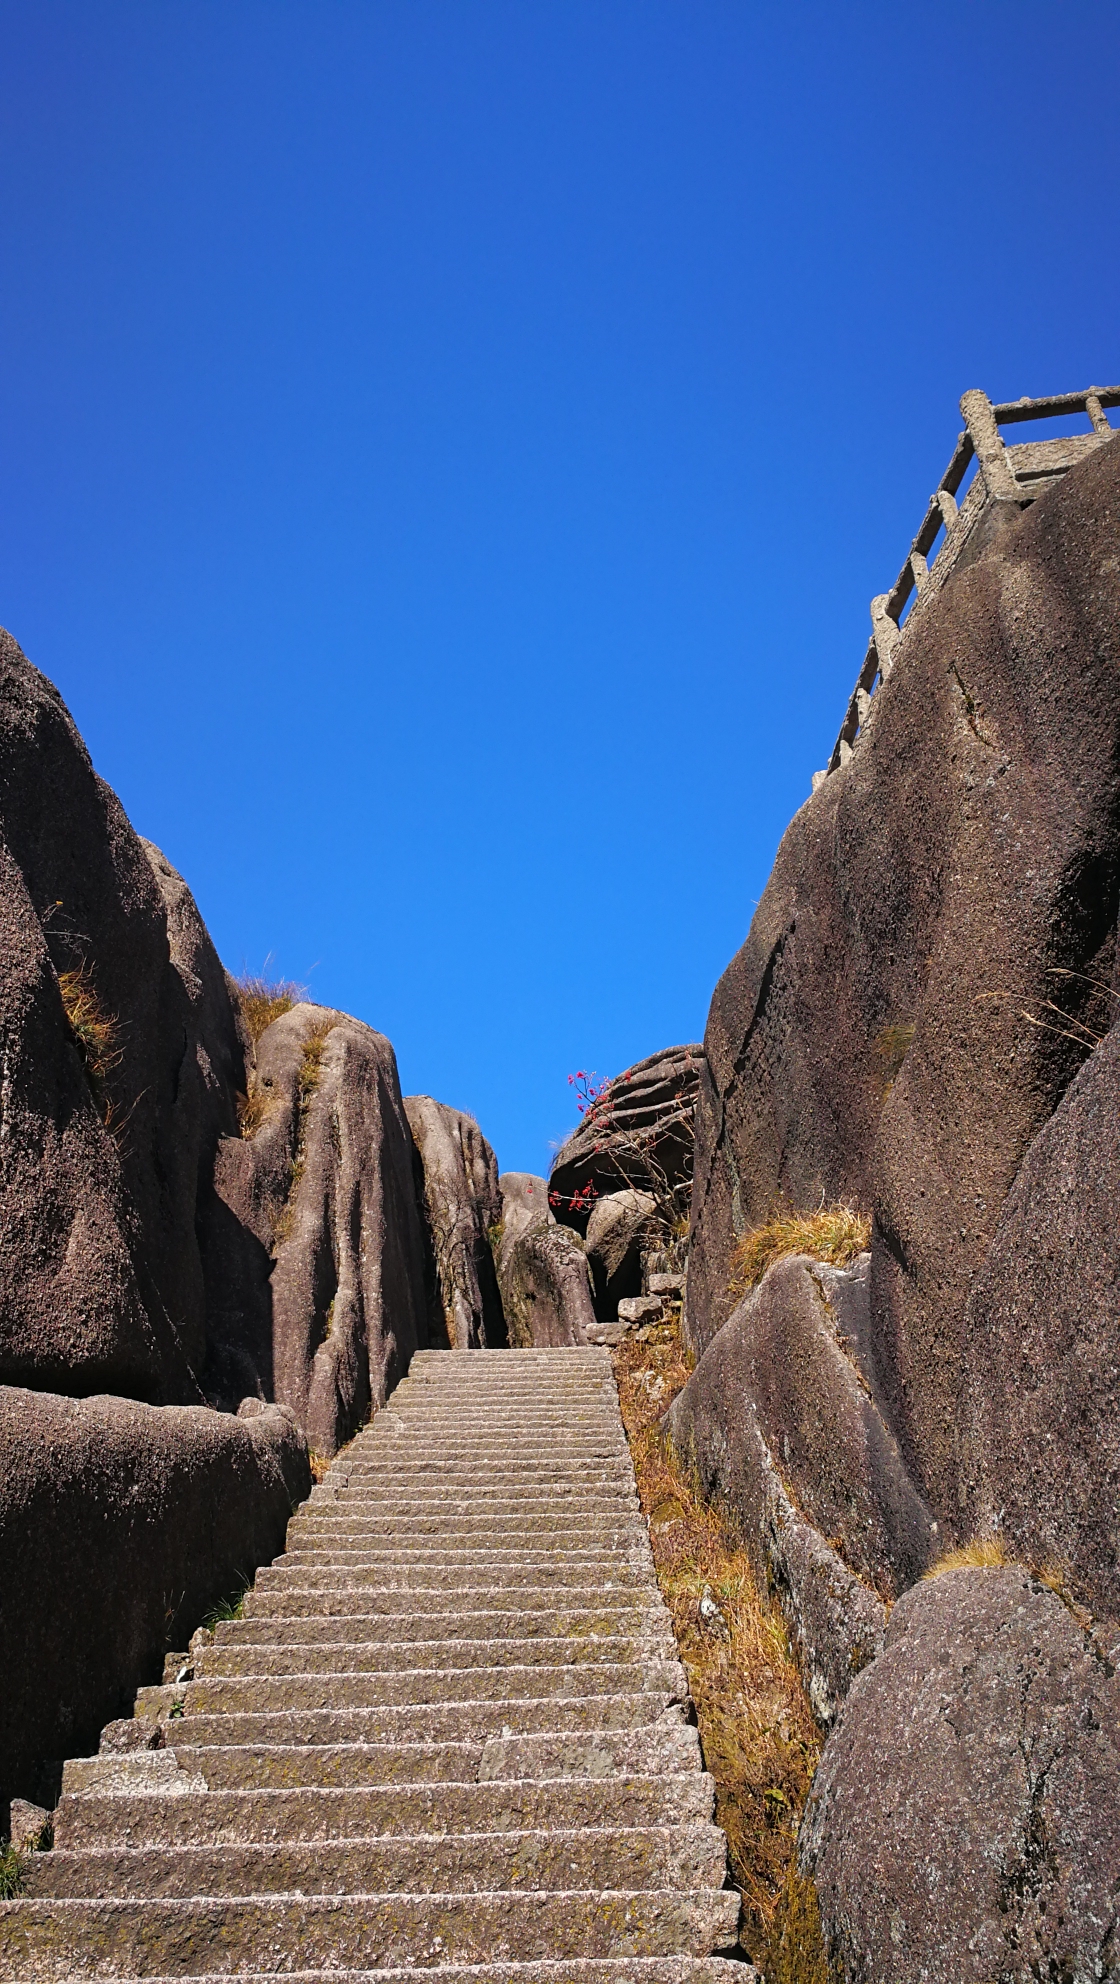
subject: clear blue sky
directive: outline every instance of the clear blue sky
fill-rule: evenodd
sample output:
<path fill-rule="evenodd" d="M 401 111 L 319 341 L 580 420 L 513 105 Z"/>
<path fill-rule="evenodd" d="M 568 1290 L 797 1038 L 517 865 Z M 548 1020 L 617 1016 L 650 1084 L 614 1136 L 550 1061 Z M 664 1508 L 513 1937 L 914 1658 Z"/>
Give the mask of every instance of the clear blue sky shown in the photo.
<path fill-rule="evenodd" d="M 391 1036 L 404 1083 L 476 1113 L 504 1168 L 542 1169 L 574 1117 L 568 1071 L 609 1072 L 702 1030 L 713 984 L 743 938 L 783 829 L 830 749 L 868 634 L 868 599 L 892 581 L 959 428 L 958 395 L 974 384 L 1005 398 L 1120 379 L 1120 21 L 1115 6 L 978 0 L 929 8 L 704 0 L 142 0 L 2 3 L 0 619 L 64 693 L 103 776 L 190 882 L 226 964 L 291 974 Z"/>

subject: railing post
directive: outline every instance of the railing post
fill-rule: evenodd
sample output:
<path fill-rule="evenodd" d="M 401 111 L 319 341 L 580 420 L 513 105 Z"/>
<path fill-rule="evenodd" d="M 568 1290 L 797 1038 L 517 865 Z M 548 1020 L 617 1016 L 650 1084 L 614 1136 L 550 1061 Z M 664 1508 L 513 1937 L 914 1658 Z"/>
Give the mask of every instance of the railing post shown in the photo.
<path fill-rule="evenodd" d="M 900 636 L 900 630 L 897 623 L 887 611 L 888 594 L 873 597 L 870 608 L 873 636 L 881 674 L 885 681 L 892 665 L 894 649 Z"/>
<path fill-rule="evenodd" d="M 981 390 L 973 389 L 961 396 L 960 407 L 989 493 L 995 501 L 1022 502 L 1022 496 L 1008 461 L 991 402 Z"/>
<path fill-rule="evenodd" d="M 1100 400 L 1095 393 L 1091 392 L 1086 396 L 1086 411 L 1093 427 L 1096 432 L 1104 436 L 1111 436 L 1114 431 L 1104 414 Z"/>

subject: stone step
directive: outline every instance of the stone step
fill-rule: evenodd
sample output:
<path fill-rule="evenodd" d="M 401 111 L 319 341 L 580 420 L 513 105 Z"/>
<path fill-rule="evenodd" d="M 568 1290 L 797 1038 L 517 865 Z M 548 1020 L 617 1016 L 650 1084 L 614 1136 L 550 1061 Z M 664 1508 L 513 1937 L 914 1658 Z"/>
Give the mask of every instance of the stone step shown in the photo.
<path fill-rule="evenodd" d="M 347 1743 L 455 1743 L 484 1740 L 504 1734 L 581 1733 L 594 1729 L 644 1728 L 654 1725 L 666 1706 L 664 1696 L 652 1692 L 645 1695 L 590 1695 L 567 1700 L 554 1697 L 442 1702 L 373 1708 L 207 1714 L 193 1713 L 165 1724 L 168 1741 L 210 1746 L 341 1745 Z"/>
<path fill-rule="evenodd" d="M 489 1578 L 483 1583 L 453 1577 L 438 1583 L 412 1577 L 408 1593 L 387 1584 L 356 1585 L 331 1591 L 287 1584 L 270 1590 L 256 1588 L 245 1597 L 244 1621 L 301 1617 L 350 1618 L 377 1613 L 391 1618 L 402 1612 L 402 1597 L 411 1598 L 418 1617 L 439 1611 L 457 1617 L 461 1608 L 500 1602 L 528 1613 L 558 1606 L 590 1610 L 598 1603 L 613 1609 L 659 1606 L 662 1602 L 653 1578 L 640 1578 L 627 1567 L 623 1581 L 616 1578 L 574 1584 L 545 1577 L 529 1584 L 511 1575 Z"/>
<path fill-rule="evenodd" d="M 28 1984 L 76 1984 L 77 1978 L 208 1983 L 302 1974 L 312 1984 L 519 1984 L 723 1984 L 739 1916 L 696 1731 L 686 1720 L 687 1686 L 658 1584 L 605 1350 L 420 1353 L 390 1402 L 337 1458 L 290 1525 L 285 1553 L 260 1573 L 239 1617 L 196 1641 L 191 1681 L 139 1691 L 136 1724 L 113 1727 L 105 1754 L 66 1763 L 53 1851 L 34 1862 L 25 1896 L 0 1907 L 0 1973 Z M 154 1750 L 112 1747 L 145 1739 L 170 1745 Z"/>
<path fill-rule="evenodd" d="M 648 1632 L 668 1632 L 667 1614 L 659 1595 L 627 1605 L 571 1607 L 562 1603 L 533 1609 L 490 1609 L 464 1610 L 454 1603 L 442 1611 L 398 1611 L 398 1594 L 392 1594 L 393 1605 L 378 1613 L 321 1616 L 317 1609 L 313 1615 L 259 1616 L 255 1611 L 240 1619 L 220 1622 L 214 1629 L 214 1648 L 261 1646 L 288 1648 L 321 1644 L 423 1643 L 464 1638 L 474 1640 L 574 1638 L 580 1640 L 640 1636 Z"/>
<path fill-rule="evenodd" d="M 308 1563 L 348 1565 L 398 1559 L 407 1561 L 472 1557 L 482 1554 L 535 1559 L 609 1557 L 648 1547 L 648 1533 L 639 1520 L 624 1528 L 619 1524 L 585 1532 L 573 1525 L 527 1536 L 518 1525 L 507 1524 L 481 1533 L 470 1528 L 459 1534 L 432 1529 L 413 1534 L 407 1525 L 371 1525 L 362 1535 L 307 1545 L 300 1541 L 273 1560 L 273 1570 Z"/>
<path fill-rule="evenodd" d="M 361 1897 L 277 1897 L 62 1901 L 16 1900 L 0 1905 L 0 1941 L 11 1976 L 26 1984 L 57 1978 L 63 1951 L 71 1976 L 117 1979 L 128 1966 L 139 1979 L 156 1974 L 214 1976 L 252 1969 L 266 1950 L 272 1967 L 357 1965 L 376 1969 L 441 1961 L 480 1962 L 509 1957 L 624 1956 L 639 1948 L 644 1954 L 713 1954 L 736 1945 L 740 1897 L 730 1889 L 683 1892 L 669 1890 L 421 1895 L 363 1893 Z"/>
<path fill-rule="evenodd" d="M 341 1541 L 345 1534 L 400 1537 L 475 1538 L 488 1542 L 505 1537 L 512 1539 L 559 1538 L 565 1540 L 577 1535 L 598 1539 L 647 1534 L 644 1520 L 636 1510 L 563 1511 L 537 1513 L 476 1511 L 463 1514 L 389 1511 L 373 1508 L 359 1516 L 350 1513 L 345 1517 L 296 1516 L 288 1527 L 287 1555 L 309 1546 L 302 1540 L 310 1537 Z"/>
<path fill-rule="evenodd" d="M 285 1984 L 762 1984 L 757 1971 L 746 1961 L 717 1957 L 626 1957 L 619 1958 L 517 1961 L 494 1964 L 379 1968 L 375 1971 L 285 1971 Z M 276 1984 L 277 1972 L 237 1971 L 244 1984 Z M 205 1984 L 196 1974 L 176 1977 L 173 1984 Z M 171 1978 L 147 1978 L 143 1984 L 172 1984 Z M 114 1984 L 139 1984 L 138 1978 L 117 1978 Z"/>
<path fill-rule="evenodd" d="M 386 1448 L 328 1474 L 312 1493 L 321 1493 L 328 1485 L 399 1484 L 403 1488 L 424 1487 L 435 1489 L 453 1482 L 468 1492 L 480 1481 L 492 1486 L 512 1482 L 546 1491 L 556 1485 L 593 1487 L 608 1480 L 633 1486 L 633 1476 L 623 1455 L 610 1453 L 590 1456 L 539 1455 L 535 1462 L 524 1447 L 501 1456 L 489 1456 L 485 1473 L 480 1474 L 474 1456 L 437 1458 L 429 1451 L 427 1456 Z"/>
<path fill-rule="evenodd" d="M 676 1646 L 664 1622 L 659 1631 L 635 1640 L 634 1636 L 454 1639 L 409 1642 L 407 1656 L 393 1642 L 330 1642 L 270 1647 L 214 1645 L 195 1661 L 194 1681 L 289 1674 L 378 1672 L 395 1674 L 403 1670 L 458 1670 L 577 1666 L 585 1663 L 623 1665 L 651 1659 L 676 1660 Z"/>
<path fill-rule="evenodd" d="M 174 1749 L 68 1760 L 63 1768 L 64 1792 L 115 1790 L 125 1796 L 143 1791 L 323 1787 L 444 1782 L 466 1784 L 503 1780 L 602 1776 L 627 1771 L 640 1776 L 700 1770 L 698 1736 L 674 1706 L 648 1728 L 500 1736 L 472 1742 L 249 1746 L 193 1746 L 177 1739 Z"/>
<path fill-rule="evenodd" d="M 535 1553 L 522 1555 L 515 1551 L 421 1552 L 413 1556 L 384 1551 L 364 1563 L 338 1567 L 313 1563 L 286 1565 L 283 1561 L 258 1573 L 258 1588 L 263 1592 L 358 1589 L 366 1585 L 404 1592 L 430 1587 L 459 1589 L 484 1582 L 492 1590 L 514 1585 L 522 1588 L 531 1583 L 542 1589 L 579 1588 L 599 1578 L 606 1585 L 640 1584 L 652 1589 L 654 1580 L 646 1562 L 647 1545 L 640 1552 Z"/>
<path fill-rule="evenodd" d="M 325 1536 L 344 1530 L 361 1530 L 370 1519 L 404 1523 L 413 1518 L 422 1523 L 449 1517 L 452 1522 L 508 1522 L 513 1525 L 547 1516 L 558 1522 L 625 1522 L 641 1513 L 637 1498 L 620 1490 L 560 1498 L 553 1496 L 492 1496 L 484 1501 L 466 1494 L 421 1496 L 370 1490 L 360 1493 L 346 1488 L 320 1502 L 305 1502 L 298 1515 L 290 1519 L 300 1537 L 307 1530 L 316 1530 Z"/>
<path fill-rule="evenodd" d="M 562 1828 L 601 1828 L 696 1824 L 710 1821 L 715 1800 L 711 1777 L 697 1770 L 681 1774 L 466 1783 L 395 1784 L 339 1788 L 212 1790 L 187 1795 L 157 1791 L 65 1793 L 56 1815 L 55 1838 L 59 1848 L 212 1845 L 241 1842 L 311 1841 L 453 1832 L 535 1831 L 549 1824 Z"/>
<path fill-rule="evenodd" d="M 711 1824 L 673 1828 L 549 1830 L 367 1838 L 333 1842 L 79 1850 L 58 1850 L 32 1856 L 24 1890 L 31 1899 L 172 1898 L 298 1893 L 305 1895 L 475 1893 L 498 1891 L 712 1889 L 721 1887 L 727 1871 L 724 1834 Z"/>
<path fill-rule="evenodd" d="M 468 1698 L 475 1701 L 587 1697 L 591 1695 L 660 1693 L 673 1700 L 687 1697 L 683 1668 L 676 1659 L 651 1659 L 634 1662 L 551 1666 L 482 1667 L 459 1670 L 453 1667 L 389 1671 L 287 1672 L 230 1678 L 208 1677 L 184 1684 L 185 1713 L 216 1714 L 333 1708 L 373 1708 L 407 1704 L 437 1704 L 451 1698 Z M 150 1692 L 143 1688 L 136 1693 L 139 1713 Z"/>
<path fill-rule="evenodd" d="M 380 1521 L 376 1518 L 336 1534 L 298 1531 L 288 1539 L 288 1548 L 274 1560 L 273 1568 L 305 1560 L 348 1562 L 356 1557 L 424 1556 L 487 1552 L 518 1553 L 536 1558 L 561 1556 L 611 1555 L 648 1547 L 648 1530 L 637 1515 L 593 1526 L 567 1522 L 561 1527 L 528 1531 L 525 1526 L 506 1519 L 480 1525 L 414 1527 L 399 1519 Z"/>
<path fill-rule="evenodd" d="M 618 1481 L 589 1484 L 579 1479 L 542 1486 L 535 1476 L 520 1484 L 472 1484 L 453 1491 L 446 1484 L 433 1488 L 418 1483 L 401 1490 L 391 1482 L 335 1487 L 330 1497 L 321 1496 L 326 1483 L 318 1484 L 303 1508 L 304 1513 L 328 1518 L 346 1506 L 348 1499 L 366 1506 L 375 1498 L 386 1510 L 420 1514 L 444 1512 L 459 1515 L 508 1512 L 512 1514 L 591 1513 L 639 1506 L 636 1492 L 619 1476 Z"/>

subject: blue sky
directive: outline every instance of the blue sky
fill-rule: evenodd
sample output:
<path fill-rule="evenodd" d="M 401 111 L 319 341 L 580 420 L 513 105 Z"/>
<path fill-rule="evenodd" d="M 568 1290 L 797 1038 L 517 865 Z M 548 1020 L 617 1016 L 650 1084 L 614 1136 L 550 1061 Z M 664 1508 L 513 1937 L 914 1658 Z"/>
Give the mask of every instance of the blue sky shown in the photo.
<path fill-rule="evenodd" d="M 568 1071 L 611 1073 L 666 1044 L 701 1036 L 714 982 L 742 940 L 783 830 L 828 754 L 868 636 L 868 599 L 892 581 L 959 429 L 958 395 L 976 384 L 1000 399 L 1120 380 L 1120 39 L 1115 8 L 1068 1 L 911 6 L 523 0 L 144 0 L 2 5 L 0 619 L 64 693 L 101 772 L 190 883 L 226 964 L 289 975 L 390 1035 L 405 1084 L 474 1112 L 506 1168 L 541 1169 L 574 1118 Z"/>

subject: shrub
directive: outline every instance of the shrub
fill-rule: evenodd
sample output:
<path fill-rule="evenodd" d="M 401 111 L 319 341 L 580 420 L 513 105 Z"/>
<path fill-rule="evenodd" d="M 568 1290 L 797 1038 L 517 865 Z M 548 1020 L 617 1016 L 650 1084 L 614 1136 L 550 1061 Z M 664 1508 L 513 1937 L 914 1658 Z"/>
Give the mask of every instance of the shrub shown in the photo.
<path fill-rule="evenodd" d="M 121 1058 L 117 1040 L 118 1024 L 115 1016 L 107 1014 L 101 1006 L 87 966 L 84 962 L 79 968 L 60 973 L 58 982 L 64 1013 L 92 1086 L 97 1090 Z"/>
<path fill-rule="evenodd" d="M 836 1204 L 813 1213 L 783 1213 L 741 1237 L 732 1254 L 730 1291 L 741 1297 L 757 1285 L 775 1261 L 802 1253 L 837 1267 L 849 1265 L 870 1243 L 870 1221 L 849 1207 Z"/>
<path fill-rule="evenodd" d="M 254 1046 L 271 1023 L 306 997 L 307 988 L 290 980 L 268 981 L 263 976 L 245 975 L 235 981 L 239 1002 Z"/>

